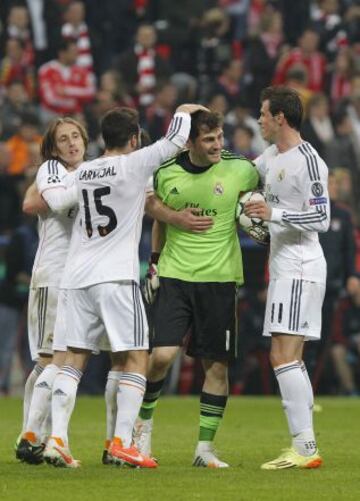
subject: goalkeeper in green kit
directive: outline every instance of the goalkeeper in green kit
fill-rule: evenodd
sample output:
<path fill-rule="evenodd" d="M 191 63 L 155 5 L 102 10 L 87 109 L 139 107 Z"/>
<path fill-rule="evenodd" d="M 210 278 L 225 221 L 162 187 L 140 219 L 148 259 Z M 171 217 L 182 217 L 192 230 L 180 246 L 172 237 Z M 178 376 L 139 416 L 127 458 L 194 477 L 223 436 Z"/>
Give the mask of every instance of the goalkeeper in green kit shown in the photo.
<path fill-rule="evenodd" d="M 135 428 L 135 441 L 140 451 L 151 455 L 151 436 L 154 411 L 167 373 L 184 341 L 186 335 L 190 329 L 187 354 L 201 359 L 205 375 L 200 401 L 200 420 L 199 437 L 194 456 L 193 466 L 212 467 L 229 467 L 216 456 L 213 445 L 214 438 L 224 412 L 228 396 L 228 362 L 237 356 L 236 288 L 243 283 L 242 259 L 235 218 L 236 206 L 240 194 L 256 188 L 258 184 L 258 174 L 252 163 L 247 159 L 223 150 L 222 118 L 219 114 L 205 111 L 193 113 L 188 149 L 159 167 L 154 176 L 154 187 L 156 196 L 166 207 L 162 206 L 163 210 L 170 208 L 176 211 L 187 208 L 204 217 L 204 221 L 212 220 L 213 224 L 205 231 L 186 231 L 173 225 L 154 222 L 152 263 L 157 266 L 160 285 L 153 306 L 154 335 L 152 342 L 153 348 L 144 399 Z M 154 219 L 164 220 L 156 209 L 161 211 L 161 204 L 154 203 Z M 148 297 L 151 292 L 148 281 Z"/>

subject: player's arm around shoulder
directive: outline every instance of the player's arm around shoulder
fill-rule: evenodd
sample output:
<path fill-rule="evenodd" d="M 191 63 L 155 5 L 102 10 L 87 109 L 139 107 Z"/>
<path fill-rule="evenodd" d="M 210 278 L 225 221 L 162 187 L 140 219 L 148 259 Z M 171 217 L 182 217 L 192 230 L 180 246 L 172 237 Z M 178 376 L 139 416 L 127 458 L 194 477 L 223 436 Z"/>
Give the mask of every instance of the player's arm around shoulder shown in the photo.
<path fill-rule="evenodd" d="M 75 172 L 68 172 L 62 164 L 54 159 L 43 163 L 40 167 L 36 177 L 36 186 L 40 195 L 52 212 L 62 214 L 77 204 L 77 191 L 75 183 Z"/>
<path fill-rule="evenodd" d="M 25 193 L 24 198 L 22 205 L 22 209 L 25 214 L 33 216 L 40 215 L 44 215 L 48 212 L 49 208 L 48 206 L 40 194 L 37 187 L 36 181 L 34 181 L 27 189 Z"/>

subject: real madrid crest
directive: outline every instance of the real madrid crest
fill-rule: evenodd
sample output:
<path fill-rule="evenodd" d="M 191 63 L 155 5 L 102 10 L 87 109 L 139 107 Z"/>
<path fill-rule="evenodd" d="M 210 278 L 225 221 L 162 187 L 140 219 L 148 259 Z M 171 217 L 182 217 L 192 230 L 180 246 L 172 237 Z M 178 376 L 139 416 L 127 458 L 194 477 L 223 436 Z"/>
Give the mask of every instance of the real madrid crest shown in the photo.
<path fill-rule="evenodd" d="M 278 172 L 277 179 L 279 182 L 283 180 L 285 176 L 285 171 L 283 168 L 282 170 Z"/>
<path fill-rule="evenodd" d="M 214 194 L 217 195 L 222 195 L 224 193 L 224 189 L 221 183 L 216 183 L 214 189 Z"/>

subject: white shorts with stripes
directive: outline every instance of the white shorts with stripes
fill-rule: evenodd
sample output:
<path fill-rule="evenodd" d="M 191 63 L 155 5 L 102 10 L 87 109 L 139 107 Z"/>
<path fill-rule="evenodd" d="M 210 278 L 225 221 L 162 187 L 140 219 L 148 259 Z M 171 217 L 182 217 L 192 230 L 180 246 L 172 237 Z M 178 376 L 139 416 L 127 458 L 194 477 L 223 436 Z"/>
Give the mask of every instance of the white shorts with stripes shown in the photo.
<path fill-rule="evenodd" d="M 38 288 L 31 288 L 29 293 L 28 312 L 28 334 L 31 357 L 33 361 L 37 361 L 40 355 L 51 355 L 53 352 L 52 346 L 53 344 L 54 330 L 59 291 L 58 287 L 42 287 Z"/>
<path fill-rule="evenodd" d="M 148 326 L 144 307 L 139 287 L 135 282 L 112 282 L 93 285 L 82 289 L 68 289 L 67 322 L 67 346 L 96 351 L 102 346 L 104 329 L 105 328 L 112 352 L 149 349 L 149 337 Z"/>
<path fill-rule="evenodd" d="M 268 290 L 263 333 L 264 336 L 271 336 L 272 333 L 283 333 L 304 336 L 306 340 L 319 340 L 321 335 L 321 324 L 322 306 L 325 293 L 325 284 L 306 281 L 298 279 L 274 279 L 270 281 Z"/>
<path fill-rule="evenodd" d="M 66 320 L 67 298 L 67 290 L 59 290 L 58 304 L 57 306 L 56 319 L 54 328 L 53 351 L 67 351 L 67 333 Z"/>

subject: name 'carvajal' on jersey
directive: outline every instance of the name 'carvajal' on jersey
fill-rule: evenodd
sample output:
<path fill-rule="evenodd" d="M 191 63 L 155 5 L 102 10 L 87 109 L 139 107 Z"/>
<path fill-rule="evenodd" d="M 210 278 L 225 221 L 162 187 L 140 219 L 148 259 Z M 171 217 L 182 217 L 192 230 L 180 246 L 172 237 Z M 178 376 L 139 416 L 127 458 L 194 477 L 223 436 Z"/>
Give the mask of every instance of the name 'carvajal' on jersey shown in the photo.
<path fill-rule="evenodd" d="M 79 180 L 84 181 L 89 181 L 94 179 L 98 179 L 110 176 L 116 176 L 115 166 L 109 166 L 107 167 L 103 167 L 99 169 L 84 169 L 80 171 L 79 176 Z"/>

